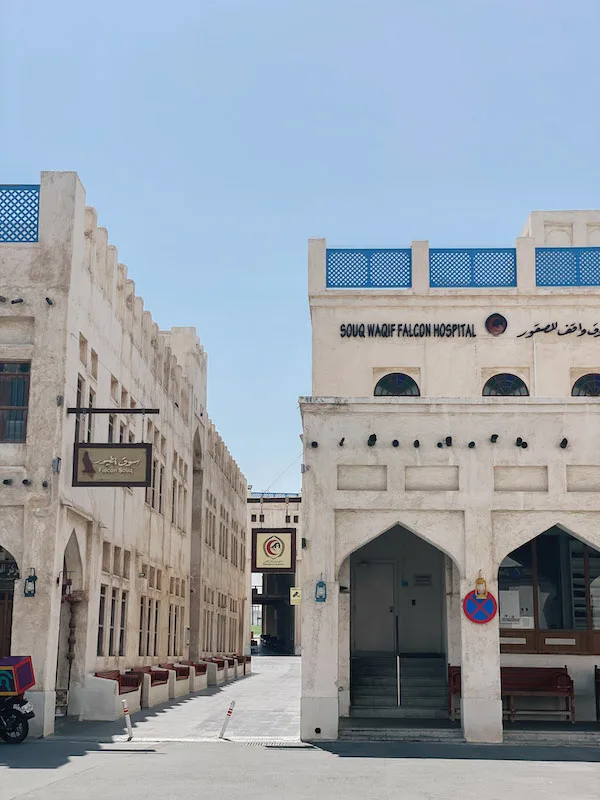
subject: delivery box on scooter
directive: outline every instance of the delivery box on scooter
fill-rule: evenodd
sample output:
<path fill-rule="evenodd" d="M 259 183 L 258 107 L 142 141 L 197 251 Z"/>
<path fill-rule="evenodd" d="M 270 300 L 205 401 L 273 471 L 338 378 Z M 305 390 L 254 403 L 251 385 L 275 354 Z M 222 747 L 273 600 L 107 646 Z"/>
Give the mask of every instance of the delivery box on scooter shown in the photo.
<path fill-rule="evenodd" d="M 35 680 L 31 656 L 11 656 L 9 657 L 0 658 L 0 697 L 13 696 L 22 694 L 34 685 Z"/>

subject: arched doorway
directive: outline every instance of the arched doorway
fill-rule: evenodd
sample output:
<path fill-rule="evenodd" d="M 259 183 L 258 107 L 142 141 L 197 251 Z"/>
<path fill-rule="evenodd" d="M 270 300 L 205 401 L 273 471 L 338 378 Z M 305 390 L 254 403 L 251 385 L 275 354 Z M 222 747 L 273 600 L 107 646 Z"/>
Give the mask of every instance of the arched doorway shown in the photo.
<path fill-rule="evenodd" d="M 350 703 L 352 716 L 390 716 L 424 718 L 442 718 L 447 715 L 446 651 L 446 576 L 449 559 L 440 550 L 398 524 L 356 551 L 350 557 L 350 610 Z"/>
<path fill-rule="evenodd" d="M 83 572 L 81 556 L 76 534 L 73 530 L 66 546 L 63 561 L 63 568 L 60 575 L 61 601 L 56 678 L 56 716 L 63 716 L 67 713 L 70 689 L 74 678 L 82 678 L 81 671 L 75 664 L 77 650 L 83 655 L 85 622 L 81 617 L 81 603 L 83 599 Z M 79 641 L 81 631 L 83 641 Z"/>
<path fill-rule="evenodd" d="M 12 617 L 14 590 L 14 581 L 20 577 L 17 563 L 11 554 L 6 550 L 0 546 L 0 658 L 10 656 L 11 652 Z"/>

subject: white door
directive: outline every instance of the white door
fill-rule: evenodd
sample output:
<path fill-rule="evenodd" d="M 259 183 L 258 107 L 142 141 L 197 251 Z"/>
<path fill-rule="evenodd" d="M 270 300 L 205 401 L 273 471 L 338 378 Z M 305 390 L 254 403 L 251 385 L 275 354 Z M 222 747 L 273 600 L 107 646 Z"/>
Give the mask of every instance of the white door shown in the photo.
<path fill-rule="evenodd" d="M 370 562 L 356 565 L 354 569 L 351 592 L 352 600 L 352 617 L 351 621 L 352 641 L 352 649 L 355 654 L 360 652 L 377 653 L 395 653 L 395 623 L 394 586 L 394 564 L 390 562 Z"/>

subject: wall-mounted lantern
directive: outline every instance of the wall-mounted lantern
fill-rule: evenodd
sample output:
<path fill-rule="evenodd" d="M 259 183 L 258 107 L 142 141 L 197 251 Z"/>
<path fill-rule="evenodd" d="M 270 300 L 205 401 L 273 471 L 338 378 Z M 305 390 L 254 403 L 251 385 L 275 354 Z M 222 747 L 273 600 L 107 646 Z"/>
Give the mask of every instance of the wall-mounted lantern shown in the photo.
<path fill-rule="evenodd" d="M 325 581 L 320 580 L 316 582 L 315 593 L 315 602 L 325 602 L 327 595 L 327 590 Z"/>
<path fill-rule="evenodd" d="M 25 578 L 24 587 L 24 597 L 34 597 L 36 593 L 36 584 L 37 578 L 36 573 L 34 568 L 30 568 L 28 576 Z"/>
<path fill-rule="evenodd" d="M 68 598 L 72 593 L 72 580 L 70 577 L 70 571 L 61 571 L 57 579 L 57 585 L 61 586 L 62 594 L 63 598 Z"/>
<path fill-rule="evenodd" d="M 476 598 L 487 598 L 488 594 L 487 589 L 487 585 L 485 580 L 482 576 L 480 571 L 475 583 L 475 594 Z"/>

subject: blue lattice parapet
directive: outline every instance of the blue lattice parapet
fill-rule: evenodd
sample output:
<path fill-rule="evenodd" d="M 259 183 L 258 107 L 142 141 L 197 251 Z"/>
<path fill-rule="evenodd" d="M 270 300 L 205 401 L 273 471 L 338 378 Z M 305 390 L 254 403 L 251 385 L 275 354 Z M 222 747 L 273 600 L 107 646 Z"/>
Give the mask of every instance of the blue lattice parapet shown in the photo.
<path fill-rule="evenodd" d="M 410 249 L 328 249 L 326 256 L 326 287 L 331 288 L 410 288 L 412 279 L 412 254 Z"/>
<path fill-rule="evenodd" d="M 480 248 L 478 249 L 430 249 L 430 287 L 435 288 L 476 288 L 515 287 L 517 283 L 516 262 L 516 248 Z"/>
<path fill-rule="evenodd" d="M 0 185 L 0 243 L 34 243 L 38 241 L 39 197 L 40 191 L 39 185 Z"/>
<path fill-rule="evenodd" d="M 543 247 L 536 249 L 536 285 L 541 286 L 600 286 L 600 247 Z"/>

